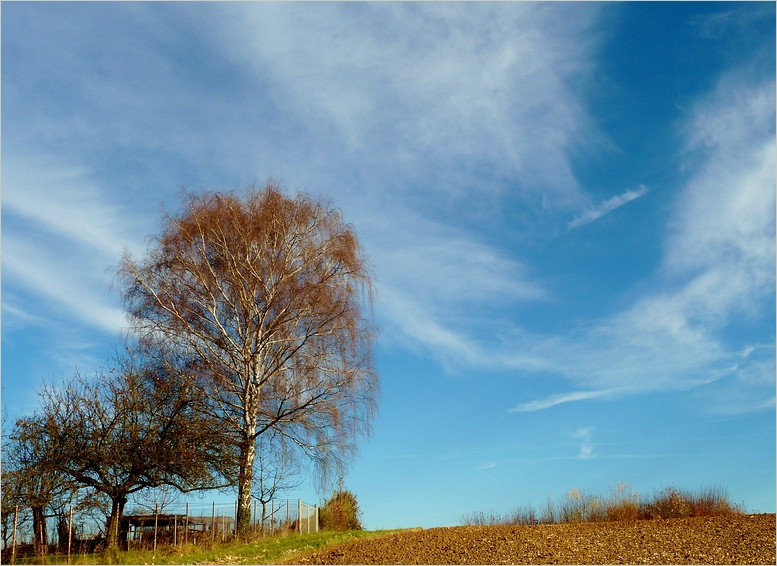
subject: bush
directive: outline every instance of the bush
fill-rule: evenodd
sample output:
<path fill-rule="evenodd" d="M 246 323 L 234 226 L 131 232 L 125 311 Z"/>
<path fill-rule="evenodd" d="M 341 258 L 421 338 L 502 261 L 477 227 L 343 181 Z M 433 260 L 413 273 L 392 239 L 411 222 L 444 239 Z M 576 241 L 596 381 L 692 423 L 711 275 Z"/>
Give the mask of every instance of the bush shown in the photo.
<path fill-rule="evenodd" d="M 357 500 L 354 494 L 349 491 L 342 489 L 342 482 L 330 499 L 323 504 L 319 511 L 319 523 L 322 530 L 342 531 L 351 530 L 363 530 L 359 517 L 361 513 L 359 509 Z"/>

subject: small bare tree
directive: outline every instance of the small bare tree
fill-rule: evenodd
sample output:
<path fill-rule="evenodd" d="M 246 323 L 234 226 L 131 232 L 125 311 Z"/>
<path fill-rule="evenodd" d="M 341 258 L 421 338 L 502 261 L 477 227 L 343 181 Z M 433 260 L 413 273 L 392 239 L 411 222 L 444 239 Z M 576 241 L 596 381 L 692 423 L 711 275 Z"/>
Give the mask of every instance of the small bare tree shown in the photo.
<path fill-rule="evenodd" d="M 273 433 L 261 435 L 257 440 L 256 453 L 256 458 L 254 462 L 254 479 L 252 487 L 252 495 L 261 505 L 261 528 L 263 534 L 267 515 L 267 504 L 274 499 L 281 493 L 291 491 L 303 483 L 299 478 L 301 467 L 295 451 L 283 436 L 274 431 Z"/>
<path fill-rule="evenodd" d="M 239 452 L 237 526 L 244 535 L 250 527 L 251 491 L 257 438 L 274 429 L 314 460 L 322 486 L 328 478 L 340 476 L 347 461 L 355 454 L 357 437 L 368 433 L 376 405 L 378 382 L 371 355 L 375 334 L 364 313 L 364 302 L 371 303 L 371 274 L 353 228 L 343 222 L 341 214 L 326 203 L 303 194 L 289 199 L 272 181 L 259 191 L 252 185 L 242 197 L 234 193 L 185 194 L 181 213 L 164 217 L 162 233 L 152 241 L 145 257 L 139 262 L 125 254 L 117 271 L 133 329 L 142 337 L 163 338 L 170 348 L 191 356 L 199 365 L 200 387 L 210 401 L 210 413 L 232 432 Z"/>
<path fill-rule="evenodd" d="M 163 485 L 154 489 L 144 490 L 133 494 L 132 501 L 134 507 L 131 514 L 150 514 L 156 512 L 163 514 L 167 513 L 168 509 L 178 504 L 181 492 L 169 485 Z"/>

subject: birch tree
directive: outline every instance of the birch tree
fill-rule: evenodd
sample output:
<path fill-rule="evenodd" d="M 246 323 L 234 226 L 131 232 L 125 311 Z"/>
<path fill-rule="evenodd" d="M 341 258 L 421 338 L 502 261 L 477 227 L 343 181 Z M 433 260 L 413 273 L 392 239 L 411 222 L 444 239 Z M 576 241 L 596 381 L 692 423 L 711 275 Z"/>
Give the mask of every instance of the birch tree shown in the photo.
<path fill-rule="evenodd" d="M 200 387 L 209 401 L 209 412 L 231 431 L 240 456 L 237 486 L 239 532 L 246 533 L 250 527 L 251 489 L 257 438 L 274 430 L 312 459 L 322 484 L 339 475 L 355 452 L 357 438 L 368 433 L 376 405 L 378 382 L 371 355 L 375 334 L 364 310 L 371 304 L 371 272 L 353 228 L 344 222 L 340 212 L 327 203 L 304 194 L 289 198 L 271 181 L 262 188 L 248 187 L 244 194 L 226 193 L 185 194 L 181 211 L 174 215 L 164 213 L 161 234 L 152 240 L 144 257 L 138 261 L 124 254 L 117 275 L 131 324 L 140 337 L 160 338 L 199 365 Z"/>

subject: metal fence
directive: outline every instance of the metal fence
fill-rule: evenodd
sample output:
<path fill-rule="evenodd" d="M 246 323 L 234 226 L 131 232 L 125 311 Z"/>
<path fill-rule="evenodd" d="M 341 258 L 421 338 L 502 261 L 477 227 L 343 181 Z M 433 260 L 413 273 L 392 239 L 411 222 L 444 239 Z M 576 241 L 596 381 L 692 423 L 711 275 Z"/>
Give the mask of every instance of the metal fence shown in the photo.
<path fill-rule="evenodd" d="M 305 534 L 317 532 L 319 531 L 319 518 L 318 507 L 317 505 L 311 506 L 303 503 L 301 499 L 298 502 L 298 532 Z"/>
<path fill-rule="evenodd" d="M 232 540 L 236 534 L 237 504 L 189 502 L 153 508 L 130 506 L 126 509 L 119 527 L 120 546 L 125 549 L 152 548 L 163 545 L 202 544 Z M 306 504 L 300 498 L 268 501 L 263 509 L 258 500 L 253 503 L 250 531 L 256 536 L 275 534 L 282 532 L 303 534 L 319 532 L 319 510 L 317 505 Z M 70 533 L 69 540 L 58 540 L 57 517 L 50 517 L 47 522 L 46 553 L 63 552 L 70 546 L 74 552 L 91 552 L 101 539 L 104 526 L 93 522 L 91 530 L 86 524 L 76 522 L 64 531 Z M 3 555 L 26 554 L 32 542 L 32 533 L 26 528 L 17 529 L 15 520 L 13 532 L 4 546 Z"/>
<path fill-rule="evenodd" d="M 156 512 L 135 512 L 124 516 L 121 526 L 121 539 L 126 541 L 127 548 L 133 548 L 133 545 L 148 546 L 150 537 L 155 535 L 157 543 L 174 544 L 191 542 L 195 544 L 206 541 L 223 542 L 234 538 L 236 531 L 237 504 L 214 504 L 204 505 L 197 503 L 188 503 L 167 506 Z M 318 506 L 306 504 L 300 499 L 294 500 L 286 499 L 267 502 L 263 509 L 260 502 L 254 501 L 253 505 L 250 530 L 253 534 L 260 535 L 276 533 L 280 531 L 295 532 L 304 534 L 318 532 L 319 528 Z"/>

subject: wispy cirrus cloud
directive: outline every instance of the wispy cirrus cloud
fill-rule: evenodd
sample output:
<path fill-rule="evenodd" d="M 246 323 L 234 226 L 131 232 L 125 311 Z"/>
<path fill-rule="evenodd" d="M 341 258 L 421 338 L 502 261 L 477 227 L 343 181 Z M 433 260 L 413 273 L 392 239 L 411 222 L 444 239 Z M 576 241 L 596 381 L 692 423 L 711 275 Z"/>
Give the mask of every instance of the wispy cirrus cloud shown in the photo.
<path fill-rule="evenodd" d="M 461 330 L 464 321 L 472 331 L 474 322 L 484 313 L 505 308 L 516 303 L 548 301 L 548 291 L 525 264 L 476 240 L 463 231 L 448 225 L 432 221 L 417 214 L 399 209 L 394 212 L 403 218 L 403 228 L 400 232 L 391 220 L 396 214 L 374 215 L 366 225 L 366 244 L 371 251 L 371 259 L 377 267 L 378 287 L 378 313 L 392 332 L 388 338 L 401 341 L 413 349 L 421 348 L 431 352 L 449 368 L 456 366 L 461 359 L 474 366 L 484 363 L 484 347 L 472 333 Z"/>
<path fill-rule="evenodd" d="M 42 317 L 62 316 L 64 310 L 70 316 L 92 327 L 116 336 L 125 323 L 124 311 L 118 306 L 118 299 L 110 300 L 107 290 L 110 280 L 105 274 L 105 265 L 98 259 L 88 258 L 88 251 L 77 260 L 72 250 L 68 253 L 70 262 L 61 262 L 56 250 L 49 250 L 18 237 L 6 235 L 3 239 L 3 271 L 4 285 L 36 295 L 40 299 L 33 312 L 25 311 L 24 318 L 32 320 Z M 12 311 L 8 311 L 13 315 L 20 315 Z"/>
<path fill-rule="evenodd" d="M 722 76 L 715 90 L 694 107 L 686 126 L 688 166 L 692 173 L 683 188 L 665 238 L 663 260 L 654 279 L 656 289 L 645 293 L 622 311 L 585 327 L 575 336 L 536 337 L 531 350 L 538 358 L 548 360 L 554 372 L 587 389 L 518 404 L 512 411 L 542 410 L 564 403 L 631 393 L 677 389 L 702 388 L 709 407 L 716 412 L 745 412 L 774 406 L 774 350 L 759 350 L 759 355 L 741 355 L 748 345 L 725 338 L 726 327 L 744 319 L 769 324 L 763 313 L 773 311 L 775 278 L 775 81 L 748 81 L 737 71 Z"/>
<path fill-rule="evenodd" d="M 138 237 L 128 229 L 127 211 L 106 203 L 101 192 L 90 177 L 90 172 L 84 168 L 65 168 L 52 163 L 43 157 L 13 156 L 6 158 L 3 169 L 3 210 L 20 218 L 23 222 L 36 224 L 39 232 L 45 232 L 58 239 L 65 238 L 88 248 L 94 253 L 117 259 L 126 247 L 137 253 L 141 248 L 137 241 Z"/>
<path fill-rule="evenodd" d="M 613 389 L 608 390 L 592 391 L 578 391 L 553 395 L 541 400 L 536 400 L 529 402 L 520 404 L 510 410 L 510 412 L 531 412 L 545 409 L 565 403 L 585 400 L 609 398 L 618 395 L 618 390 Z"/>
<path fill-rule="evenodd" d="M 600 319 L 574 325 L 570 332 L 551 335 L 528 332 L 517 324 L 502 326 L 500 339 L 486 338 L 460 319 L 432 308 L 440 304 L 431 292 L 429 302 L 397 298 L 395 314 L 403 332 L 436 352 L 449 368 L 461 363 L 480 368 L 507 368 L 523 372 L 551 374 L 572 382 L 576 390 L 520 403 L 511 412 L 528 412 L 549 409 L 566 403 L 661 391 L 682 390 L 733 392 L 706 395 L 708 410 L 719 412 L 743 412 L 766 409 L 774 404 L 774 353 L 767 350 L 752 358 L 739 355 L 745 346 L 725 337 L 726 328 L 744 317 L 758 317 L 759 310 L 774 297 L 774 135 L 768 126 L 774 122 L 774 82 L 743 82 L 735 73 L 722 77 L 715 91 L 698 103 L 690 113 L 685 127 L 688 179 L 681 188 L 664 240 L 663 259 L 653 276 L 653 284 L 619 311 Z M 576 228 L 649 192 L 643 186 L 608 200 L 577 221 Z M 468 279 L 473 264 L 460 263 L 465 283 L 461 288 L 477 290 L 476 279 Z M 523 300 L 547 300 L 547 292 L 523 295 Z M 399 284 L 396 289 L 418 288 Z M 434 277 L 429 278 L 430 289 L 434 289 Z M 532 289 L 531 277 L 523 281 Z M 536 292 L 543 289 L 534 282 Z"/>
<path fill-rule="evenodd" d="M 773 20 L 773 14 L 765 4 L 754 3 L 748 5 L 744 8 L 739 7 L 735 10 L 720 11 L 693 17 L 689 23 L 698 29 L 701 36 L 710 39 L 719 39 L 732 31 L 741 32 L 747 30 L 749 25 L 758 20 Z"/>
<path fill-rule="evenodd" d="M 39 297 L 38 304 L 21 309 L 4 303 L 3 309 L 12 319 L 29 322 L 44 320 L 52 316 L 62 316 L 64 310 L 88 326 L 115 335 L 125 323 L 123 311 L 118 305 L 118 297 L 109 293 L 111 280 L 110 267 L 116 265 L 124 249 L 139 251 L 138 236 L 132 233 L 132 220 L 118 207 L 107 204 L 85 169 L 61 168 L 39 156 L 33 159 L 19 157 L 6 159 L 3 166 L 3 205 L 4 225 L 2 261 L 4 284 L 10 290 Z"/>
<path fill-rule="evenodd" d="M 585 73 L 589 67 L 588 56 L 596 43 L 584 32 L 595 23 L 596 9 L 586 5 L 559 11 L 552 5 L 314 5 L 300 11 L 293 5 L 251 4 L 220 11 L 218 16 L 230 24 L 219 27 L 218 43 L 232 60 L 273 81 L 267 94 L 280 111 L 299 122 L 314 138 L 337 136 L 337 146 L 363 158 L 363 168 L 391 171 L 389 179 L 408 181 L 394 184 L 395 190 L 418 190 L 421 181 L 426 196 L 459 195 L 463 188 L 474 194 L 504 189 L 494 180 L 507 177 L 524 193 L 542 197 L 547 204 L 579 203 L 585 200 L 573 173 L 568 150 L 606 143 L 568 86 L 568 81 Z"/>
<path fill-rule="evenodd" d="M 626 204 L 634 200 L 643 196 L 648 192 L 648 188 L 641 184 L 638 189 L 632 190 L 628 190 L 621 194 L 604 201 L 598 206 L 587 210 L 568 223 L 568 228 L 571 230 L 593 222 L 601 217 Z"/>

